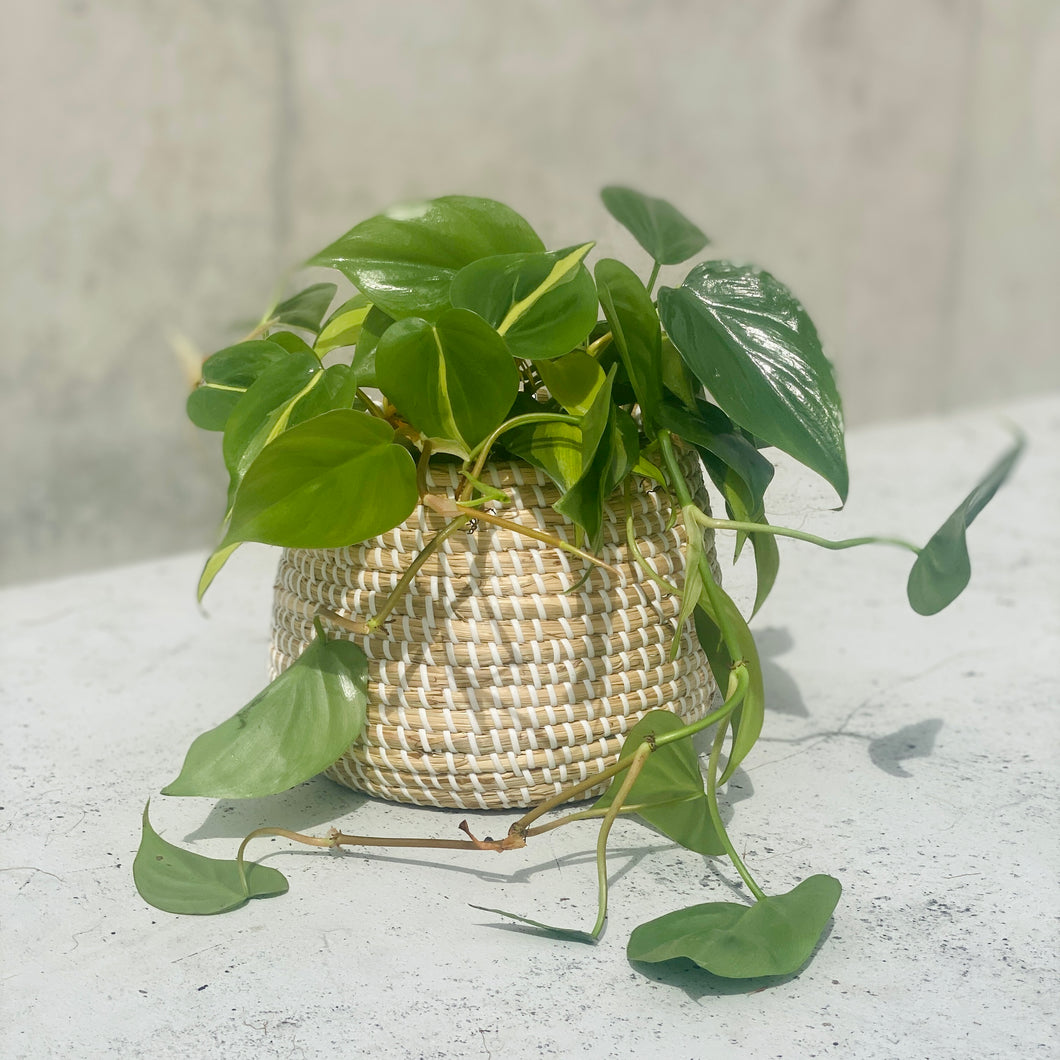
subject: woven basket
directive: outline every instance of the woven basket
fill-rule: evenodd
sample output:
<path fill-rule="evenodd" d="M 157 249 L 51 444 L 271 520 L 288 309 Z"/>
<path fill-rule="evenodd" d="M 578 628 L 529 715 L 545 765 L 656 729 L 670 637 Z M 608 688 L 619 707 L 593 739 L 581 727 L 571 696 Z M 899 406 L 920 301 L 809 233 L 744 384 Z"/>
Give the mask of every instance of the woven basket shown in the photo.
<path fill-rule="evenodd" d="M 595 566 L 587 582 L 568 594 L 585 575 L 585 561 L 550 545 L 480 522 L 473 533 L 455 533 L 420 569 L 408 593 L 378 633 L 359 637 L 323 620 L 329 636 L 356 639 L 369 659 L 369 706 L 363 735 L 326 774 L 340 783 L 396 802 L 480 809 L 530 806 L 604 769 L 616 759 L 625 733 L 650 709 L 668 708 L 689 722 L 706 715 L 718 691 L 696 637 L 686 625 L 678 658 L 668 661 L 679 601 L 663 592 L 628 557 L 625 542 L 625 505 L 619 493 L 606 505 L 601 558 L 618 569 L 618 576 Z M 365 619 L 376 613 L 413 558 L 445 520 L 421 505 L 405 524 L 360 545 L 330 550 L 285 550 L 279 565 L 274 602 L 271 668 L 273 677 L 296 659 L 313 637 L 312 619 L 320 606 L 344 617 Z M 541 472 L 522 462 L 487 465 L 484 479 L 509 494 L 513 503 L 497 514 L 575 542 L 574 526 L 551 509 L 559 491 Z M 670 497 L 659 490 L 635 493 L 632 502 L 636 538 L 648 563 L 663 577 L 679 585 L 683 579 L 684 530 L 680 523 L 670 528 Z M 429 490 L 452 495 L 460 483 L 457 468 L 441 466 L 428 472 Z M 703 507 L 707 503 L 698 466 L 686 468 Z M 713 542 L 708 539 L 708 556 L 717 576 Z"/>

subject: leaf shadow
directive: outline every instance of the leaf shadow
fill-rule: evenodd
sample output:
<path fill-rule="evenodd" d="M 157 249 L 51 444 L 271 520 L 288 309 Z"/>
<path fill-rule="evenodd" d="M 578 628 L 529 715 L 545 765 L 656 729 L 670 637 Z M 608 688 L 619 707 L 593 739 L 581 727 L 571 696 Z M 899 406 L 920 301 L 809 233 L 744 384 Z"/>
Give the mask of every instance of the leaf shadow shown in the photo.
<path fill-rule="evenodd" d="M 368 800 L 367 796 L 343 787 L 322 776 L 318 776 L 285 792 L 256 799 L 223 799 L 216 802 L 201 825 L 183 838 L 185 842 L 219 838 L 240 839 L 264 824 L 303 832 L 324 826 L 354 812 Z"/>
<path fill-rule="evenodd" d="M 797 971 L 785 975 L 760 977 L 747 979 L 731 979 L 716 975 L 700 967 L 688 958 L 679 958 L 657 963 L 628 960 L 630 968 L 654 982 L 681 990 L 692 1002 L 699 1002 L 703 997 L 726 996 L 757 993 L 781 986 L 800 977 L 812 963 L 818 953 L 832 933 L 834 921 L 830 920 L 807 960 Z"/>
<path fill-rule="evenodd" d="M 943 727 L 943 721 L 938 718 L 930 718 L 920 722 L 905 726 L 890 734 L 870 740 L 868 747 L 869 758 L 878 768 L 895 777 L 908 778 L 913 775 L 900 764 L 909 759 L 930 757 L 933 752 L 936 738 Z"/>
<path fill-rule="evenodd" d="M 758 648 L 768 708 L 778 713 L 801 717 L 809 717 L 809 712 L 794 678 L 781 666 L 776 663 L 776 658 L 785 655 L 795 647 L 795 641 L 789 630 L 783 627 L 768 627 L 755 633 L 755 641 Z"/>

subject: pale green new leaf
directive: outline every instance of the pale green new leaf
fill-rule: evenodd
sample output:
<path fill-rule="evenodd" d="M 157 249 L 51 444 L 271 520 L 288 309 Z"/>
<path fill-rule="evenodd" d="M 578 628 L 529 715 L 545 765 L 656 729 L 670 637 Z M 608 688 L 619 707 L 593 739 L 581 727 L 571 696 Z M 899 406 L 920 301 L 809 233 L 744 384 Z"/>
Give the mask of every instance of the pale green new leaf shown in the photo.
<path fill-rule="evenodd" d="M 315 353 L 322 358 L 335 349 L 356 345 L 366 318 L 371 308 L 371 304 L 363 294 L 357 294 L 338 307 L 321 329 L 314 346 Z"/>
<path fill-rule="evenodd" d="M 253 798 L 284 791 L 314 776 L 336 761 L 357 738 L 364 724 L 367 700 L 367 660 L 361 648 L 346 640 L 328 640 L 318 628 L 317 635 L 303 654 L 233 717 L 201 735 L 191 745 L 179 777 L 164 789 L 162 794 L 222 798 Z"/>

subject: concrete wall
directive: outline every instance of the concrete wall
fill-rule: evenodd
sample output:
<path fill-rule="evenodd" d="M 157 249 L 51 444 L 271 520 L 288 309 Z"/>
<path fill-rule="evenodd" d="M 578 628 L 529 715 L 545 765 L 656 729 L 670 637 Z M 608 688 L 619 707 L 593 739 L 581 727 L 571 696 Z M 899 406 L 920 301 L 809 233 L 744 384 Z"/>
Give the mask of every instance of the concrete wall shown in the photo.
<path fill-rule="evenodd" d="M 599 185 L 619 181 L 670 198 L 714 236 L 717 253 L 758 261 L 783 278 L 808 305 L 838 366 L 850 424 L 942 410 L 1060 385 L 1060 268 L 1060 6 L 1052 0 L 779 0 L 408 1 L 386 4 L 335 0 L 50 0 L 11 6 L 5 17 L 0 125 L 4 345 L 0 361 L 0 581 L 25 580 L 209 543 L 224 495 L 215 438 L 198 435 L 182 418 L 186 379 L 172 348 L 177 335 L 208 352 L 230 340 L 265 307 L 282 272 L 363 217 L 403 197 L 459 192 L 491 195 L 522 210 L 550 243 L 600 237 L 604 252 L 636 253 L 596 201 Z"/>

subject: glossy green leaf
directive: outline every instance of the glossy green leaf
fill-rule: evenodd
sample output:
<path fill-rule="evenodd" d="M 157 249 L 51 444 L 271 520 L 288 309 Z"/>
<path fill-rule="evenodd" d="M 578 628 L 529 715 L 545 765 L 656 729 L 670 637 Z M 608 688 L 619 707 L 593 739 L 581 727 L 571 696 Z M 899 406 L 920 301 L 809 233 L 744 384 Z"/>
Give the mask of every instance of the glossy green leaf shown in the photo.
<path fill-rule="evenodd" d="M 584 341 L 597 320 L 597 295 L 592 279 L 581 263 L 593 244 L 588 243 L 553 252 L 503 255 L 474 262 L 463 269 L 454 278 L 450 293 L 452 304 L 476 312 L 503 336 L 513 357 L 544 360 L 562 356 Z"/>
<path fill-rule="evenodd" d="M 133 864 L 133 876 L 138 892 L 150 905 L 170 913 L 207 915 L 224 912 L 240 907 L 251 898 L 276 896 L 288 892 L 287 879 L 276 869 L 251 863 L 244 866 L 245 875 L 241 875 L 238 861 L 213 859 L 174 846 L 157 835 L 148 819 L 149 803 L 143 811 L 141 842 Z"/>
<path fill-rule="evenodd" d="M 282 347 L 289 353 L 313 355 L 315 359 L 320 360 L 312 348 L 301 338 L 292 332 L 286 331 L 275 331 L 270 333 L 268 340 Z"/>
<path fill-rule="evenodd" d="M 377 387 L 375 356 L 381 337 L 394 322 L 393 317 L 372 305 L 363 323 L 352 360 L 352 366 L 357 377 L 359 386 Z"/>
<path fill-rule="evenodd" d="M 434 324 L 417 318 L 407 318 L 392 325 L 381 338 L 375 354 L 377 383 L 407 420 L 429 438 L 453 442 L 467 453 L 503 422 L 519 389 L 519 372 L 499 334 L 479 316 L 467 309 L 451 309 L 442 314 Z"/>
<path fill-rule="evenodd" d="M 554 399 L 569 412 L 574 415 L 584 415 L 589 409 L 607 377 L 594 357 L 578 349 L 558 358 L 539 362 L 536 367 L 541 379 Z"/>
<path fill-rule="evenodd" d="M 661 264 L 675 264 L 685 261 L 700 251 L 709 241 L 706 235 L 674 207 L 664 200 L 650 197 L 626 187 L 610 186 L 602 189 L 601 198 L 608 212 L 628 230 L 653 259 Z"/>
<path fill-rule="evenodd" d="M 481 906 L 470 903 L 471 907 L 481 911 L 493 913 L 535 929 L 546 936 L 562 940 L 582 942 L 595 945 L 598 940 L 592 933 L 580 930 L 554 926 L 550 925 L 499 909 Z"/>
<path fill-rule="evenodd" d="M 724 854 L 724 848 L 712 824 L 697 755 L 689 738 L 659 747 L 649 756 L 632 786 L 624 805 L 668 837 L 691 850 L 707 855 Z M 671 711 L 653 710 L 644 715 L 625 738 L 619 760 L 629 758 L 646 738 L 680 730 L 686 726 Z M 592 808 L 602 810 L 611 807 L 625 774 L 619 774 Z"/>
<path fill-rule="evenodd" d="M 831 365 L 823 354 L 815 328 L 803 308 L 788 290 L 767 272 L 713 260 L 694 267 L 681 287 L 660 289 L 659 312 L 664 327 L 690 369 L 734 422 L 769 444 L 777 446 L 825 478 L 845 502 L 848 486 L 841 408 Z"/>
<path fill-rule="evenodd" d="M 202 369 L 202 381 L 187 399 L 187 414 L 193 423 L 203 429 L 217 431 L 223 430 L 232 411 L 249 388 L 265 370 L 287 358 L 289 352 L 272 341 L 254 340 L 223 349 L 205 360 Z"/>
<path fill-rule="evenodd" d="M 223 798 L 255 798 L 284 791 L 306 781 L 333 764 L 358 737 L 364 724 L 367 700 L 367 660 L 361 648 L 346 640 L 328 640 L 319 630 L 316 637 L 298 659 L 234 716 L 198 737 L 191 745 L 179 777 L 163 790 L 163 794 Z"/>
<path fill-rule="evenodd" d="M 358 341 L 365 321 L 372 307 L 366 296 L 358 293 L 338 307 L 321 329 L 314 346 L 315 352 L 321 357 L 336 349 L 355 345 Z"/>
<path fill-rule="evenodd" d="M 385 422 L 357 411 L 340 409 L 316 417 L 286 431 L 265 447 L 246 472 L 235 499 L 228 529 L 221 548 L 243 540 L 303 548 L 332 548 L 352 544 L 392 529 L 411 514 L 418 500 L 415 462 L 407 449 L 396 443 L 393 429 Z"/>
<path fill-rule="evenodd" d="M 1016 443 L 998 460 L 920 551 L 910 573 L 907 585 L 907 594 L 911 606 L 918 614 L 929 615 L 939 612 L 960 595 L 969 582 L 971 569 L 966 537 L 968 527 L 1007 479 L 1018 460 L 1026 442 L 1021 435 Z"/>
<path fill-rule="evenodd" d="M 503 443 L 508 450 L 544 472 L 565 492 L 577 482 L 582 473 L 582 432 L 580 428 L 570 424 L 555 422 L 544 422 L 510 429 L 503 437 Z"/>
<path fill-rule="evenodd" d="M 715 975 L 739 979 L 792 974 L 810 959 L 835 909 L 842 891 L 839 881 L 828 875 L 813 875 L 785 894 L 770 896 L 749 906 L 725 902 L 707 903 L 672 912 L 635 928 L 627 945 L 627 956 L 632 960 L 652 963 L 685 957 Z"/>
<path fill-rule="evenodd" d="M 346 275 L 369 300 L 396 319 L 412 316 L 435 320 L 450 304 L 449 294 L 451 282 L 459 270 L 479 259 L 504 254 L 544 251 L 544 246 L 525 220 L 507 206 L 489 199 L 460 196 L 449 196 L 430 200 L 398 205 L 361 223 L 309 260 L 311 265 L 334 267 Z"/>
<path fill-rule="evenodd" d="M 748 675 L 748 684 L 742 704 L 733 712 L 730 722 L 733 732 L 726 768 L 719 781 L 723 783 L 729 779 L 756 743 L 764 721 L 765 695 L 761 664 L 755 640 L 738 607 L 721 587 L 717 586 L 714 595 L 720 602 L 721 616 L 715 612 L 705 586 L 700 596 L 694 618 L 697 634 L 719 686 L 726 688 L 732 663 L 741 660 L 745 663 Z M 733 659 L 722 633 L 723 625 L 729 630 L 739 653 L 738 659 Z"/>
<path fill-rule="evenodd" d="M 294 403 L 323 380 L 323 371 L 317 358 L 311 353 L 292 353 L 285 360 L 270 367 L 252 385 L 229 417 L 225 428 L 222 449 L 225 464 L 230 476 L 229 506 L 246 471 L 265 445 L 285 429 Z"/>
<path fill-rule="evenodd" d="M 276 306 L 267 318 L 273 323 L 295 327 L 317 333 L 337 290 L 336 284 L 326 282 L 312 285 Z"/>
<path fill-rule="evenodd" d="M 601 304 L 613 334 L 613 339 L 646 420 L 652 421 L 662 397 L 662 336 L 660 322 L 650 296 L 640 279 L 625 264 L 613 259 L 603 259 L 595 266 L 595 277 Z"/>

